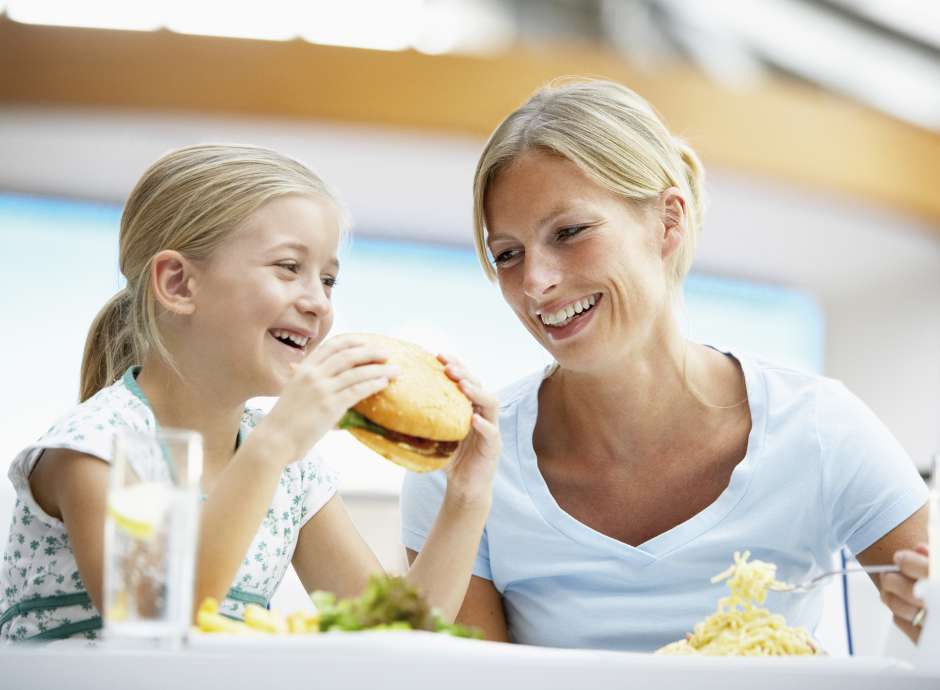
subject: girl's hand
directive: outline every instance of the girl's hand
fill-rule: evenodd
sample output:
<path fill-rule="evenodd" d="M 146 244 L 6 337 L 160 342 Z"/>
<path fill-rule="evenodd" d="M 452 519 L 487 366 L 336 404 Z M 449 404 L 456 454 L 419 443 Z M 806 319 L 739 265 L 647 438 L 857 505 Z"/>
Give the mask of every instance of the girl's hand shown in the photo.
<path fill-rule="evenodd" d="M 920 544 L 913 550 L 899 550 L 894 555 L 894 561 L 902 570 L 898 573 L 888 573 L 881 576 L 881 598 L 892 611 L 896 625 L 916 644 L 919 637 L 923 618 L 927 613 L 921 614 L 926 603 L 914 595 L 913 589 L 918 580 L 926 579 L 928 574 L 928 548 L 926 544 Z"/>
<path fill-rule="evenodd" d="M 292 377 L 285 386 L 278 401 L 258 427 L 276 446 L 285 448 L 282 464 L 287 465 L 303 457 L 313 445 L 335 426 L 346 411 L 360 401 L 386 387 L 391 379 L 400 373 L 396 366 L 387 364 L 387 355 L 374 345 L 368 345 L 361 339 L 351 335 L 341 335 L 326 341 L 310 352 L 295 369 Z"/>
<path fill-rule="evenodd" d="M 484 390 L 474 378 L 470 377 L 464 365 L 455 358 L 439 354 L 438 359 L 444 364 L 447 375 L 456 382 L 473 404 L 472 428 L 469 434 L 459 445 L 453 459 L 445 470 L 448 479 L 446 492 L 462 502 L 476 503 L 484 501 L 488 504 L 491 498 L 491 486 L 498 459 L 501 453 L 501 439 L 498 426 L 498 402 L 496 397 Z"/>

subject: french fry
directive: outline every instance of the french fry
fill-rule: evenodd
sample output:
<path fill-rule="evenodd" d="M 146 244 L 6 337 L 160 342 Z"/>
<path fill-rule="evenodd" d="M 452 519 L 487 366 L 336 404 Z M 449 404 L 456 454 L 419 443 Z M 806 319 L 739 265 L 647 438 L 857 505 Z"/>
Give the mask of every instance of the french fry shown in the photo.
<path fill-rule="evenodd" d="M 218 613 L 218 604 L 215 600 L 211 600 L 211 603 L 203 602 L 197 614 L 197 624 L 199 631 L 207 633 L 225 633 L 237 635 L 249 635 L 258 634 L 253 629 L 241 622 L 229 619 Z"/>
<path fill-rule="evenodd" d="M 244 620 L 246 625 L 256 630 L 271 634 L 287 634 L 289 631 L 287 622 L 282 615 L 276 612 L 266 610 L 260 606 L 253 604 L 248 604 L 245 608 Z"/>

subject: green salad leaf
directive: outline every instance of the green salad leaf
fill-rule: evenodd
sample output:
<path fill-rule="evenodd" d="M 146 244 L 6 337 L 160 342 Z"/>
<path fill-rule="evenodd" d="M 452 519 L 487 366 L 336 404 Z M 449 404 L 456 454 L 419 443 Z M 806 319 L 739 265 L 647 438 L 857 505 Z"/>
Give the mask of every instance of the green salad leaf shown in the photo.
<path fill-rule="evenodd" d="M 320 632 L 337 631 L 392 630 L 421 630 L 444 633 L 459 637 L 483 639 L 482 631 L 455 623 L 447 623 L 435 609 L 430 608 L 421 595 L 402 577 L 378 574 L 370 577 L 363 593 L 358 597 L 338 599 L 330 592 L 316 591 L 311 594 L 311 598 L 319 613 Z"/>
<path fill-rule="evenodd" d="M 356 411 L 349 409 L 344 414 L 337 424 L 337 428 L 343 430 L 353 428 L 361 428 L 384 437 L 387 433 L 386 429 L 372 422 Z"/>

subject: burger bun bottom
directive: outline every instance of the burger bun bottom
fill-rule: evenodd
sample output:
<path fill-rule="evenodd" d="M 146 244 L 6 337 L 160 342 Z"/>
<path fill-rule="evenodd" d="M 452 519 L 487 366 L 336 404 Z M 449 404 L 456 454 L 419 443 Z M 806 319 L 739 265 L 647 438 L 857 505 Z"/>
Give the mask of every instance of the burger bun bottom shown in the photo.
<path fill-rule="evenodd" d="M 382 436 L 360 428 L 346 430 L 359 441 L 383 457 L 414 472 L 422 473 L 437 470 L 447 465 L 454 455 L 449 455 L 445 457 L 424 455 L 414 451 L 396 442 L 390 441 Z"/>

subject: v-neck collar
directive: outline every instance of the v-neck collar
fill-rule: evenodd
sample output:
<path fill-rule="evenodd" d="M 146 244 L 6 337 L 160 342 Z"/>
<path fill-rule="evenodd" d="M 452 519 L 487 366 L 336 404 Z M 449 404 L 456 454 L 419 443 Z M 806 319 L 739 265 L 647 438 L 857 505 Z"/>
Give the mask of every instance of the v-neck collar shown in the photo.
<path fill-rule="evenodd" d="M 637 546 L 632 546 L 602 533 L 579 521 L 559 506 L 540 471 L 533 444 L 533 436 L 538 415 L 540 385 L 555 367 L 547 367 L 541 379 L 520 402 L 517 412 L 516 435 L 516 456 L 526 490 L 543 519 L 559 531 L 579 543 L 586 543 L 615 557 L 641 565 L 649 565 L 691 542 L 712 528 L 725 517 L 744 497 L 760 459 L 767 419 L 766 391 L 762 377 L 754 363 L 729 351 L 720 350 L 725 354 L 732 356 L 740 363 L 744 376 L 751 417 L 751 426 L 745 456 L 734 468 L 728 485 L 714 502 L 685 521 Z"/>
<path fill-rule="evenodd" d="M 152 405 L 140 387 L 137 378 L 142 369 L 142 365 L 132 365 L 127 370 L 122 378 L 123 385 L 136 397 L 144 404 L 149 411 L 153 420 L 155 429 L 159 431 L 161 427 L 153 411 Z M 236 451 L 241 446 L 244 440 L 244 428 L 240 422 L 235 447 Z"/>

